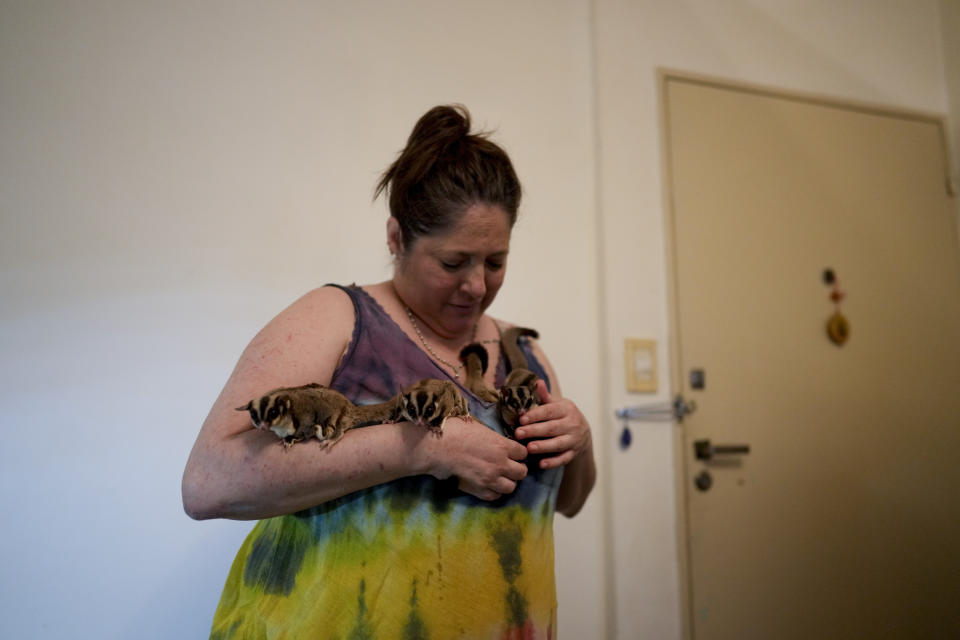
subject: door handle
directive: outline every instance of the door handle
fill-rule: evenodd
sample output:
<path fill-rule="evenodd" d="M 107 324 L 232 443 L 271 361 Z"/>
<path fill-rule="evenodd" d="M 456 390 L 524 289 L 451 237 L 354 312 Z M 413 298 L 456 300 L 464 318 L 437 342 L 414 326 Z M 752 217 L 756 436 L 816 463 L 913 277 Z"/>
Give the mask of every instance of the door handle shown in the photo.
<path fill-rule="evenodd" d="M 750 444 L 739 444 L 713 445 L 709 439 L 701 439 L 694 442 L 695 459 L 706 461 L 710 460 L 717 455 L 744 455 L 750 453 Z"/>

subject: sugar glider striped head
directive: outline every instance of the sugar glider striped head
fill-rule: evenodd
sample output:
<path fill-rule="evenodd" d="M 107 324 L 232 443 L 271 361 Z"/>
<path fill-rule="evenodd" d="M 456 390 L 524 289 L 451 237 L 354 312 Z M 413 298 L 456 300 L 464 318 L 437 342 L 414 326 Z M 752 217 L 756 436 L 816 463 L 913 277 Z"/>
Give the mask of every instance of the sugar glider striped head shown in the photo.
<path fill-rule="evenodd" d="M 252 400 L 242 407 L 237 407 L 237 411 L 245 411 L 249 412 L 253 426 L 258 429 L 272 431 L 281 439 L 292 437 L 297 432 L 292 415 L 292 397 L 281 390 L 277 390 Z"/>
<path fill-rule="evenodd" d="M 299 402 L 299 397 L 305 393 L 311 393 L 323 388 L 322 385 L 312 383 L 301 387 L 276 389 L 258 398 L 253 399 L 246 405 L 236 408 L 236 410 L 249 412 L 254 427 L 263 430 L 270 430 L 279 438 L 289 443 L 315 434 L 298 433 L 301 423 L 295 407 Z"/>
<path fill-rule="evenodd" d="M 510 433 L 519 423 L 519 418 L 532 408 L 539 404 L 536 388 L 538 377 L 530 371 L 518 368 L 510 373 L 500 391 L 499 413 L 506 426 L 511 428 Z"/>
<path fill-rule="evenodd" d="M 401 393 L 397 408 L 398 421 L 409 421 L 439 432 L 448 417 L 469 417 L 467 402 L 455 384 L 448 380 L 424 379 L 407 388 Z"/>

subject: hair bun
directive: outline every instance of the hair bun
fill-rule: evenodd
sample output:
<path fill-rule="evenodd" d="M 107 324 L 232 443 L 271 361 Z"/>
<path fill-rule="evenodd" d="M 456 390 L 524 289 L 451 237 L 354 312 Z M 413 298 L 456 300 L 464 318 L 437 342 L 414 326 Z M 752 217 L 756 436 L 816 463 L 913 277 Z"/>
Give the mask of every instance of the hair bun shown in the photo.
<path fill-rule="evenodd" d="M 506 152 L 488 139 L 487 132 L 471 133 L 471 117 L 466 107 L 460 104 L 434 106 L 416 122 L 405 146 L 396 159 L 382 175 L 375 189 L 374 198 L 385 191 L 388 195 L 391 215 L 399 221 L 404 247 L 408 248 L 417 237 L 446 229 L 472 204 L 483 203 L 498 206 L 507 214 L 511 228 L 514 223 L 521 195 L 521 186 Z"/>
<path fill-rule="evenodd" d="M 433 167 L 435 163 L 470 135 L 471 120 L 469 112 L 462 104 L 436 106 L 431 109 L 418 120 L 409 137 L 405 152 L 412 156 L 430 159 L 419 166 L 416 177 L 422 179 Z"/>

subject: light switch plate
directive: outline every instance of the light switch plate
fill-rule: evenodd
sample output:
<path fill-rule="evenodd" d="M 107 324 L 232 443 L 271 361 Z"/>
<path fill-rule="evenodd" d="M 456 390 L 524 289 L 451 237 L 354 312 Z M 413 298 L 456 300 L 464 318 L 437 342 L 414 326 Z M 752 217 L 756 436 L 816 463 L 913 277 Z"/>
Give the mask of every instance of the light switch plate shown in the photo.
<path fill-rule="evenodd" d="M 655 393 L 658 387 L 657 352 L 656 340 L 631 338 L 626 338 L 625 343 L 626 390 L 632 392 Z"/>

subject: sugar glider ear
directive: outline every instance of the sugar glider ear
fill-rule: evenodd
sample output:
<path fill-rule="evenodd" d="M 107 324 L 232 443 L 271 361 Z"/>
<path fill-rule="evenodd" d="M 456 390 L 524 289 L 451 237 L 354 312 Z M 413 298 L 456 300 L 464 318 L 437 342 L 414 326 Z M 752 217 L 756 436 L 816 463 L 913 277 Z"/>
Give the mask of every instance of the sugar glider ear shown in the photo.
<path fill-rule="evenodd" d="M 245 405 L 237 408 L 234 410 L 241 411 L 249 411 L 252 407 L 252 400 Z"/>

